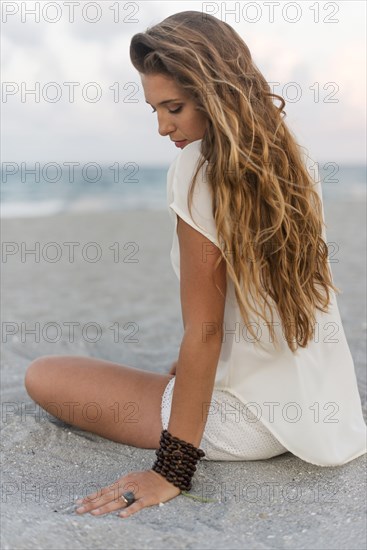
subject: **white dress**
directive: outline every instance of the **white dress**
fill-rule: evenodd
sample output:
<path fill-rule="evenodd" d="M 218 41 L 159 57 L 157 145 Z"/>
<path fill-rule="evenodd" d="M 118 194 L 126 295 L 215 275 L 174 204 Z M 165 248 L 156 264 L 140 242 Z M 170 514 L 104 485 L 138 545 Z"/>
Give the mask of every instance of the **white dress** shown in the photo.
<path fill-rule="evenodd" d="M 317 332 L 307 347 L 291 352 L 283 335 L 281 323 L 276 308 L 273 308 L 273 319 L 278 345 L 274 345 L 268 328 L 261 318 L 250 317 L 257 328 L 257 342 L 253 339 L 243 322 L 235 296 L 233 283 L 227 274 L 227 291 L 223 324 L 224 334 L 215 379 L 213 395 L 213 411 L 219 400 L 233 396 L 233 407 L 240 406 L 242 420 L 238 422 L 221 421 L 221 414 L 208 415 L 202 443 L 204 451 L 206 443 L 211 445 L 213 451 L 207 458 L 213 458 L 222 452 L 223 460 L 245 460 L 254 455 L 253 448 L 257 444 L 259 458 L 268 458 L 287 450 L 307 462 L 321 466 L 334 466 L 346 463 L 366 453 L 367 430 L 364 422 L 353 362 L 342 324 L 335 294 L 331 291 L 332 301 L 327 314 L 316 310 Z M 172 163 L 167 174 L 167 191 L 168 211 L 174 223 L 173 239 L 170 257 L 175 274 L 180 280 L 180 259 L 177 232 L 177 215 L 219 247 L 215 223 L 212 213 L 211 191 L 205 176 L 207 160 L 199 172 L 193 197 L 191 218 L 188 210 L 187 199 L 191 178 L 201 157 L 201 140 L 196 140 L 182 149 Z M 170 403 L 169 397 L 174 382 L 173 378 L 168 385 L 162 400 L 162 420 L 168 423 Z M 317 190 L 322 200 L 321 184 L 317 181 Z M 251 411 L 256 420 L 251 419 Z M 323 235 L 326 242 L 325 227 Z"/>
<path fill-rule="evenodd" d="M 199 447 L 206 453 L 202 460 L 217 460 L 228 461 L 268 459 L 288 451 L 281 444 L 256 416 L 239 399 L 229 392 L 214 388 L 204 432 Z M 175 378 L 172 378 L 167 385 L 162 398 L 161 415 L 163 429 L 167 429 L 170 416 Z"/>

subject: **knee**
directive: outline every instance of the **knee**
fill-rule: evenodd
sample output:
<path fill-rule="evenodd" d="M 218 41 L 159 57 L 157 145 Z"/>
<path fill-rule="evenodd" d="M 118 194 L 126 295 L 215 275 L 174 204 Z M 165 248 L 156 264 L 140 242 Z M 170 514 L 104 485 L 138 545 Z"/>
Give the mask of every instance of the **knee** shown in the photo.
<path fill-rule="evenodd" d="M 24 385 L 26 389 L 28 394 L 32 397 L 36 395 L 37 391 L 41 387 L 42 381 L 45 381 L 46 371 L 50 366 L 50 356 L 41 356 L 32 361 L 27 368 L 24 379 Z"/>

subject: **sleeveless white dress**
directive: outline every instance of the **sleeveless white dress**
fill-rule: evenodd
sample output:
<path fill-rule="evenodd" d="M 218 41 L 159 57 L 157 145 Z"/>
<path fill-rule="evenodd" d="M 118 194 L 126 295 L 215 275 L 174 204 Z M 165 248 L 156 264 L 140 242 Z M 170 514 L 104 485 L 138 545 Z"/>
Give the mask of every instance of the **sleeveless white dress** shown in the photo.
<path fill-rule="evenodd" d="M 212 401 L 201 444 L 208 460 L 249 460 L 267 458 L 289 451 L 306 462 L 321 466 L 334 466 L 346 463 L 366 453 L 367 429 L 364 421 L 353 361 L 342 324 L 335 294 L 331 292 L 332 300 L 327 314 L 316 310 L 316 334 L 306 348 L 299 348 L 295 353 L 291 352 L 283 335 L 281 323 L 275 305 L 273 309 L 273 324 L 278 344 L 273 344 L 268 327 L 262 319 L 251 317 L 252 322 L 256 322 L 257 336 L 255 341 L 246 329 L 236 300 L 232 281 L 227 274 L 227 291 L 223 323 L 224 333 L 215 379 Z M 177 232 L 177 215 L 219 247 L 215 224 L 212 212 L 211 191 L 205 176 L 207 160 L 199 172 L 193 197 L 191 218 L 188 208 L 187 200 L 190 182 L 201 156 L 201 139 L 189 144 L 181 150 L 170 166 L 167 175 L 167 198 L 168 210 L 174 224 L 173 240 L 170 256 L 174 271 L 180 280 L 180 259 Z M 163 394 L 161 415 L 163 427 L 167 429 L 175 379 L 171 379 Z M 317 190 L 322 201 L 321 183 L 316 181 Z M 327 241 L 324 227 L 322 236 Z"/>

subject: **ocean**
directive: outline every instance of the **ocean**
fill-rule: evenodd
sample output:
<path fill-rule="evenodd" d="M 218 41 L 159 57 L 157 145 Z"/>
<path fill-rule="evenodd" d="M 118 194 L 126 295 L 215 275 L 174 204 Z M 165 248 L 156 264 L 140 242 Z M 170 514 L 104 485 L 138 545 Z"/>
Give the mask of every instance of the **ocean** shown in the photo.
<path fill-rule="evenodd" d="M 61 165 L 49 166 L 41 166 L 29 163 L 23 167 L 10 163 L 3 163 L 1 173 L 0 196 L 1 197 L 1 218 L 50 216 L 62 212 L 84 212 L 116 210 L 167 210 L 166 187 L 167 167 L 139 167 L 129 166 L 125 171 L 121 167 L 93 164 L 79 169 Z M 324 201 L 338 201 L 346 199 L 366 200 L 366 166 L 353 164 L 333 166 L 319 165 L 320 174 Z"/>

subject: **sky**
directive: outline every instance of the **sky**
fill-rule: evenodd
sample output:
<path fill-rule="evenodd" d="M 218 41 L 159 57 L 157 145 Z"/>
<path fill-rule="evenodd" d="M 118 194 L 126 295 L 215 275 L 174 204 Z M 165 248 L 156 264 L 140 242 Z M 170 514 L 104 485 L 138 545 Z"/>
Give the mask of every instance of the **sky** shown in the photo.
<path fill-rule="evenodd" d="M 231 25 L 246 43 L 257 66 L 276 92 L 286 99 L 286 122 L 298 141 L 315 160 L 322 162 L 366 163 L 366 123 L 366 3 L 362 1 L 319 2 L 315 1 L 202 2 L 192 1 L 169 2 L 67 1 L 45 1 L 37 2 L 2 2 L 1 57 L 2 72 L 1 127 L 2 141 L 1 156 L 3 162 L 80 162 L 118 163 L 135 162 L 142 166 L 168 166 L 178 152 L 169 137 L 158 134 L 157 116 L 146 102 L 139 75 L 132 65 L 129 56 L 130 41 L 134 34 L 141 32 L 177 12 L 193 10 L 209 13 Z M 39 88 L 38 97 L 28 92 Z M 75 96 L 71 102 L 71 89 Z"/>

